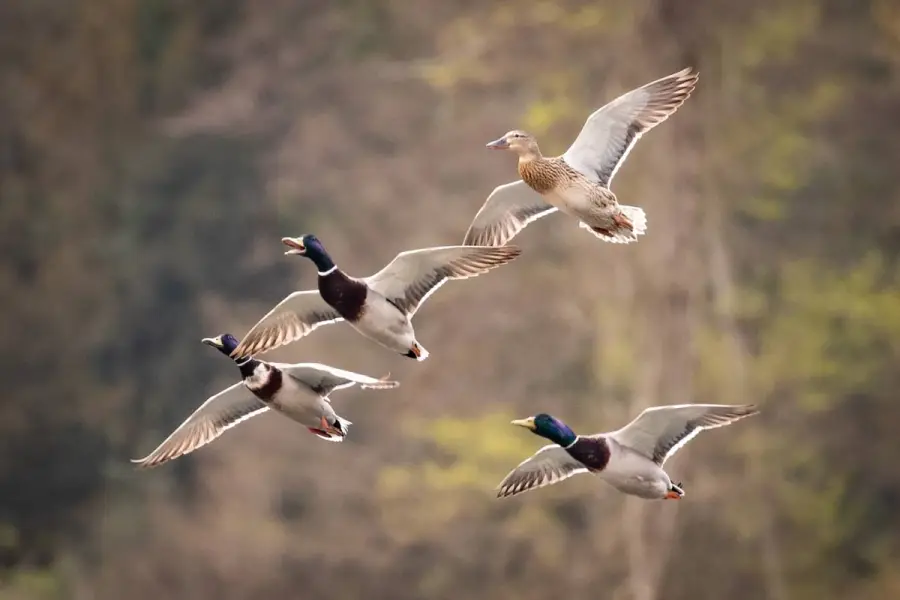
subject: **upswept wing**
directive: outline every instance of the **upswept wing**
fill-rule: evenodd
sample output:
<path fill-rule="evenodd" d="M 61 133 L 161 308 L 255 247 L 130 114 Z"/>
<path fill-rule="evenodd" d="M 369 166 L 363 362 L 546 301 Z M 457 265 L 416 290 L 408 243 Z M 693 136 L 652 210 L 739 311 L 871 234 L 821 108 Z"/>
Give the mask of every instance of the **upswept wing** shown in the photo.
<path fill-rule="evenodd" d="M 521 250 L 514 246 L 492 247 L 464 246 L 448 246 L 422 249 L 403 252 L 397 255 L 394 260 L 380 271 L 364 280 L 371 288 L 387 298 L 411 317 L 430 295 L 449 279 L 463 279 L 480 275 L 509 262 L 520 254 Z"/>
<path fill-rule="evenodd" d="M 651 459 L 660 466 L 679 449 L 703 430 L 729 425 L 743 418 L 759 413 L 753 405 L 683 404 L 647 408 L 629 424 L 608 435 L 621 444 L 630 448 Z"/>
<path fill-rule="evenodd" d="M 337 312 L 325 302 L 317 290 L 296 291 L 285 298 L 251 328 L 231 354 L 235 358 L 241 358 L 265 352 L 293 342 L 307 335 L 318 327 L 343 320 Z"/>
<path fill-rule="evenodd" d="M 654 81 L 624 94 L 594 112 L 587 120 L 577 138 L 563 156 L 564 161 L 586 176 L 608 188 L 616 172 L 640 137 L 665 120 L 679 108 L 690 95 L 696 85 L 698 75 L 689 67 L 678 72 Z"/>

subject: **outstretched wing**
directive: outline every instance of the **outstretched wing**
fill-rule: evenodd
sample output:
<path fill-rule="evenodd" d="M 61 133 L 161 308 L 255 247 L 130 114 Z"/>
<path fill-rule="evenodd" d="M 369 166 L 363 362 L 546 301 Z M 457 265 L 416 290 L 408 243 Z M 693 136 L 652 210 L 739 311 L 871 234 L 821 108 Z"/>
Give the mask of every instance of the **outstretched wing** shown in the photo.
<path fill-rule="evenodd" d="M 509 262 L 520 254 L 521 250 L 515 246 L 493 247 L 463 246 L 448 246 L 422 249 L 404 252 L 397 255 L 394 260 L 380 271 L 364 280 L 371 288 L 387 298 L 410 316 L 414 315 L 420 305 L 448 279 L 463 279 L 480 275 Z"/>
<path fill-rule="evenodd" d="M 268 407 L 255 397 L 241 381 L 208 399 L 196 410 L 167 438 L 152 452 L 144 458 L 132 460 L 139 468 L 154 467 L 191 452 L 211 442 L 227 430 L 252 417 L 268 410 Z"/>
<path fill-rule="evenodd" d="M 703 430 L 724 426 L 759 412 L 753 405 L 686 404 L 647 408 L 629 424 L 609 435 L 619 443 L 636 451 L 651 459 L 660 466 L 679 449 Z"/>
<path fill-rule="evenodd" d="M 551 444 L 541 448 L 533 455 L 521 463 L 506 476 L 497 488 L 497 497 L 507 497 L 522 493 L 530 490 L 555 484 L 576 474 L 589 472 L 587 468 L 568 454 L 565 449 L 555 444 Z"/>
<path fill-rule="evenodd" d="M 364 389 L 391 389 L 400 386 L 398 381 L 387 379 L 389 375 L 382 378 L 375 378 L 365 375 L 317 363 L 298 363 L 294 364 L 270 363 L 318 395 L 326 397 L 333 391 L 348 388 L 358 384 Z"/>
<path fill-rule="evenodd" d="M 524 181 L 519 180 L 496 187 L 491 193 L 476 215 L 465 236 L 463 244 L 475 246 L 504 246 L 530 223 L 544 216 L 554 212 L 558 209 L 544 201 L 542 196 L 529 187 Z"/>
<path fill-rule="evenodd" d="M 286 297 L 250 329 L 230 355 L 236 359 L 268 351 L 300 339 L 322 325 L 333 323 L 342 320 L 339 314 L 325 302 L 317 290 L 295 292 Z"/>
<path fill-rule="evenodd" d="M 563 156 L 564 161 L 586 176 L 608 187 L 617 170 L 640 137 L 674 113 L 690 95 L 699 76 L 689 68 L 659 79 L 624 94 L 597 110 L 589 117 L 575 141 Z"/>

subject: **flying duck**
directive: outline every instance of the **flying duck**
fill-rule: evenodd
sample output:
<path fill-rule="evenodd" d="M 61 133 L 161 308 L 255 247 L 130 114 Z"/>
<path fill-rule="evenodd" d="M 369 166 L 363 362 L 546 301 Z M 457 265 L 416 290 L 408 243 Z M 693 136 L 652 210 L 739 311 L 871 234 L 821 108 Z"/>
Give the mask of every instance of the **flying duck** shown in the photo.
<path fill-rule="evenodd" d="M 512 496 L 530 490 L 554 484 L 580 473 L 595 474 L 621 492 L 646 499 L 680 499 L 685 495 L 680 483 L 675 485 L 663 468 L 667 459 L 703 430 L 725 426 L 759 412 L 753 405 L 687 404 L 651 407 L 646 409 L 628 425 L 614 432 L 580 436 L 562 421 L 546 413 L 511 422 L 552 441 L 511 471 L 498 486 L 498 497 Z"/>
<path fill-rule="evenodd" d="M 640 207 L 620 205 L 609 186 L 617 170 L 640 137 L 674 113 L 690 95 L 699 77 L 689 67 L 626 93 L 594 112 L 587 120 L 575 141 L 563 155 L 550 158 L 542 155 L 534 136 L 524 131 L 514 129 L 486 146 L 491 149 L 510 149 L 518 155 L 518 172 L 521 179 L 495 188 L 473 220 L 462 243 L 469 245 L 503 246 L 534 220 L 559 210 L 579 220 L 579 225 L 604 241 L 615 243 L 630 243 L 646 232 L 646 215 Z"/>
<path fill-rule="evenodd" d="M 333 409 L 329 397 L 331 392 L 358 384 L 364 389 L 391 389 L 400 385 L 396 380 L 379 379 L 317 363 L 287 364 L 263 361 L 248 357 L 234 360 L 240 371 L 242 380 L 209 398 L 148 456 L 132 461 L 140 468 L 154 467 L 189 453 L 211 442 L 227 430 L 252 417 L 271 409 L 303 425 L 320 438 L 336 442 L 343 441 L 351 422 L 337 415 Z M 228 333 L 212 338 L 205 338 L 201 341 L 228 355 L 238 346 L 238 340 Z"/>
<path fill-rule="evenodd" d="M 283 238 L 282 242 L 289 248 L 284 254 L 305 256 L 315 264 L 318 270 L 318 289 L 294 292 L 281 301 L 251 329 L 230 356 L 238 358 L 268 351 L 304 337 L 319 326 L 344 320 L 361 334 L 388 349 L 418 361 L 425 360 L 429 353 L 416 339 L 411 319 L 427 298 L 449 279 L 463 279 L 483 274 L 516 258 L 522 251 L 513 245 L 500 248 L 464 246 L 435 247 L 403 252 L 379 272 L 367 278 L 355 278 L 347 275 L 337 266 L 315 235 L 306 235 L 296 238 Z"/>

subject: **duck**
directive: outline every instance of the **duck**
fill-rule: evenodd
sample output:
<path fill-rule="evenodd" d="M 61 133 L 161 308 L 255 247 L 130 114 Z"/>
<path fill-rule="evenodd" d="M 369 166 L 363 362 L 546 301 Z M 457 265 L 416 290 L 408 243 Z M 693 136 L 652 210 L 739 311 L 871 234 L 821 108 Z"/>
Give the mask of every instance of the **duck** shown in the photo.
<path fill-rule="evenodd" d="M 522 130 L 513 130 L 486 145 L 488 149 L 509 150 L 517 154 L 519 179 L 495 188 L 476 215 L 462 242 L 469 245 L 502 246 L 521 232 L 527 225 L 544 216 L 560 211 L 579 220 L 579 226 L 606 242 L 626 244 L 634 242 L 647 231 L 647 219 L 643 208 L 620 205 L 610 186 L 613 177 L 640 137 L 665 120 L 681 106 L 694 89 L 699 76 L 689 67 L 627 92 L 591 114 L 573 143 L 562 156 L 544 157 L 534 135 Z"/>
<path fill-rule="evenodd" d="M 270 409 L 303 425 L 319 438 L 334 442 L 343 442 L 352 422 L 336 414 L 328 397 L 332 392 L 358 385 L 363 389 L 385 390 L 399 387 L 399 382 L 386 377 L 376 378 L 317 363 L 302 363 L 288 364 L 264 361 L 249 357 L 234 360 L 242 376 L 241 380 L 209 398 L 154 450 L 144 458 L 131 460 L 139 468 L 155 467 L 192 452 L 216 439 L 227 430 Z M 204 338 L 202 342 L 229 356 L 239 342 L 233 335 L 226 333 L 212 338 Z"/>
<path fill-rule="evenodd" d="M 289 248 L 284 254 L 307 257 L 318 269 L 318 286 L 316 290 L 296 291 L 286 297 L 252 327 L 230 356 L 237 358 L 265 352 L 300 339 L 322 325 L 345 321 L 363 336 L 390 350 L 418 361 L 426 360 L 430 353 L 417 340 L 411 319 L 426 300 L 447 281 L 478 276 L 515 259 L 522 252 L 516 245 L 499 248 L 471 246 L 456 246 L 434 247 L 401 252 L 382 270 L 366 278 L 351 277 L 337 266 L 319 239 L 313 233 L 294 238 L 284 237 L 281 242 Z"/>
<path fill-rule="evenodd" d="M 523 427 L 553 443 L 545 446 L 515 468 L 502 480 L 497 489 L 497 497 L 510 497 L 530 490 L 555 484 L 577 474 L 592 473 L 622 493 L 644 499 L 681 499 L 686 494 L 681 483 L 674 483 L 663 468 L 666 461 L 703 430 L 726 426 L 739 420 L 760 413 L 754 405 L 683 404 L 651 407 L 646 409 L 628 425 L 614 432 L 579 436 L 560 419 L 546 413 L 512 421 L 513 425 Z"/>

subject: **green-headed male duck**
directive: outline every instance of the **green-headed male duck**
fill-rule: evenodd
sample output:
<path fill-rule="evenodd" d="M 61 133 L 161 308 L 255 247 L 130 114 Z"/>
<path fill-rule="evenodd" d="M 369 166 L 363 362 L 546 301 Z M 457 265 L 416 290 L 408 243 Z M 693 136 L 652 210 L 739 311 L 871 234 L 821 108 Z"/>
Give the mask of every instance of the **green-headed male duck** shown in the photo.
<path fill-rule="evenodd" d="M 462 243 L 471 245 L 502 246 L 533 221 L 558 210 L 580 220 L 579 225 L 606 242 L 630 243 L 646 232 L 646 216 L 642 208 L 620 205 L 609 186 L 617 170 L 640 137 L 674 113 L 690 95 L 696 84 L 698 75 L 687 68 L 626 93 L 596 111 L 588 118 L 576 140 L 561 157 L 543 157 L 534 136 L 521 130 L 514 130 L 488 144 L 487 148 L 513 150 L 518 156 L 518 171 L 521 179 L 495 188 L 473 220 Z"/>
<path fill-rule="evenodd" d="M 305 235 L 298 238 L 283 238 L 282 242 L 290 249 L 284 254 L 304 256 L 316 265 L 318 272 L 318 290 L 295 291 L 279 303 L 252 328 L 231 355 L 238 358 L 268 351 L 300 339 L 321 325 L 345 320 L 362 335 L 390 350 L 419 361 L 427 359 L 428 352 L 416 339 L 411 319 L 423 302 L 447 280 L 468 278 L 483 274 L 516 258 L 522 251 L 514 246 L 497 247 L 455 246 L 425 248 L 400 253 L 382 270 L 368 278 L 355 278 L 347 275 L 337 266 L 315 235 Z"/>
<path fill-rule="evenodd" d="M 389 389 L 397 387 L 400 383 L 385 378 L 379 379 L 317 363 L 288 364 L 263 361 L 248 357 L 234 360 L 240 371 L 242 380 L 209 398 L 147 457 L 131 461 L 142 468 L 154 467 L 191 452 L 211 442 L 232 427 L 254 416 L 271 409 L 307 427 L 312 433 L 325 440 L 341 442 L 347 434 L 351 422 L 337 415 L 333 409 L 329 397 L 331 392 L 358 384 L 364 389 Z M 213 338 L 205 338 L 201 341 L 228 355 L 238 346 L 238 339 L 227 333 Z"/>
<path fill-rule="evenodd" d="M 652 407 L 645 410 L 628 425 L 614 432 L 579 436 L 562 421 L 546 413 L 511 422 L 552 441 L 511 471 L 498 486 L 498 497 L 505 497 L 553 484 L 580 473 L 594 473 L 621 492 L 646 499 L 681 499 L 685 494 L 680 484 L 674 484 L 663 468 L 665 461 L 702 430 L 724 426 L 759 412 L 753 405 L 688 404 Z"/>

